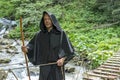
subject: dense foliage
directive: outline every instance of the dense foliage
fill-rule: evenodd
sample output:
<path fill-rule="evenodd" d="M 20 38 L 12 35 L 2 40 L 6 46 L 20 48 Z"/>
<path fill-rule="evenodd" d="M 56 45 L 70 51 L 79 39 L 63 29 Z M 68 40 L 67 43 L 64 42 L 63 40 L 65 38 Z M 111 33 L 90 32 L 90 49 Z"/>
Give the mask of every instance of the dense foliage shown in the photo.
<path fill-rule="evenodd" d="M 0 12 L 4 13 L 5 14 L 0 14 L 0 17 L 7 17 L 5 18 L 16 20 L 18 23 L 18 27 L 16 27 L 16 29 L 10 32 L 9 37 L 14 38 L 20 38 L 19 20 L 20 16 L 22 16 L 25 35 L 26 38 L 31 38 L 35 32 L 39 31 L 39 24 L 42 12 L 44 11 L 48 11 L 54 13 L 57 17 L 63 29 L 65 30 L 73 44 L 78 55 L 79 53 L 80 57 L 80 61 L 82 59 L 85 61 L 90 61 L 90 63 L 89 63 L 92 67 L 93 68 L 98 66 L 101 64 L 111 56 L 112 56 L 114 52 L 118 50 L 120 47 L 120 33 L 119 22 L 120 18 L 119 9 L 120 11 L 119 4 L 119 0 L 72 0 L 25 0 L 5 0 L 7 1 L 1 0 L 0 3 Z M 109 1 L 113 1 L 114 3 L 115 4 L 110 4 L 113 3 Z M 114 9 L 113 7 L 114 5 Z M 117 19 L 116 17 L 117 15 Z M 84 58 L 85 56 L 85 60 Z"/>
<path fill-rule="evenodd" d="M 106 18 L 105 20 L 108 22 L 115 22 L 120 20 L 120 0 L 97 0 L 94 6 L 93 10 L 98 12 L 102 12 L 100 13 L 106 16 Z"/>

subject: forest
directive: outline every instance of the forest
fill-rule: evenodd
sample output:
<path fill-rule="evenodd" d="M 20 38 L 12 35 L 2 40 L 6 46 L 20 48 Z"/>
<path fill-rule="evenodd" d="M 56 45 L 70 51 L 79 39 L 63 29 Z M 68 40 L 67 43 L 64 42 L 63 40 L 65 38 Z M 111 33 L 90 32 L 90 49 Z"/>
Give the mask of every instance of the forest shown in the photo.
<path fill-rule="evenodd" d="M 55 15 L 59 21 L 62 28 L 68 35 L 72 43 L 75 48 L 76 54 L 79 57 L 77 61 L 82 61 L 80 60 L 87 62 L 89 67 L 95 68 L 99 66 L 116 52 L 120 49 L 120 0 L 0 0 L 0 18 L 5 18 L 10 20 L 14 20 L 18 23 L 17 27 L 8 34 L 8 38 L 15 39 L 20 39 L 20 35 L 19 20 L 21 16 L 23 19 L 23 27 L 25 36 L 25 40 L 30 40 L 33 36 L 35 33 L 39 31 L 39 24 L 42 14 L 43 11 L 47 11 L 55 14 Z"/>

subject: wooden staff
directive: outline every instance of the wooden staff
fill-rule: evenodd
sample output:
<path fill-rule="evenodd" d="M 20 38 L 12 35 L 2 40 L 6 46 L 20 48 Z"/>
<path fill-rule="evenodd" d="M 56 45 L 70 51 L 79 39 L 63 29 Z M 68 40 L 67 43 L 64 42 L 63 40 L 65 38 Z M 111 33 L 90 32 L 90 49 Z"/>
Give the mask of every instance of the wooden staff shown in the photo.
<path fill-rule="evenodd" d="M 25 46 L 24 41 L 24 35 L 22 27 L 22 17 L 20 17 L 20 29 L 21 35 L 22 45 Z M 27 56 L 25 52 L 24 51 L 24 55 L 26 63 L 26 67 L 28 75 L 29 80 L 31 80 L 30 77 L 29 66 L 28 68 Z"/>

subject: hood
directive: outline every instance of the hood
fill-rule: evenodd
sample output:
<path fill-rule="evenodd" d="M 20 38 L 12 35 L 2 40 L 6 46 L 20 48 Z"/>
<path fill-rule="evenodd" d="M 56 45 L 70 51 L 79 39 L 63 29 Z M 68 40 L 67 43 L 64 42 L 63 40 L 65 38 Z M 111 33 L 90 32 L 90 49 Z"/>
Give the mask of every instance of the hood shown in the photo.
<path fill-rule="evenodd" d="M 62 30 L 59 24 L 57 19 L 56 18 L 54 14 L 53 16 L 53 14 L 46 11 L 44 11 L 43 14 L 42 18 L 40 22 L 40 27 L 41 31 L 46 32 L 47 30 L 44 24 L 43 17 L 46 12 L 50 17 L 52 21 L 53 25 L 53 28 L 60 32 L 62 31 Z"/>

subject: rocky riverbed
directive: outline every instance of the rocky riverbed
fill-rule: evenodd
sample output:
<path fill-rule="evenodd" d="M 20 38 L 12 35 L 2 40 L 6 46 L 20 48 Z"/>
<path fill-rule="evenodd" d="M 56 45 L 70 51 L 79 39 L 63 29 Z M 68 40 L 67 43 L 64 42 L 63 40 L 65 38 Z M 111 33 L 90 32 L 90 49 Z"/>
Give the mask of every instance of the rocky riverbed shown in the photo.
<path fill-rule="evenodd" d="M 17 80 L 16 77 L 20 80 L 27 80 L 28 76 L 27 78 L 27 71 L 25 67 L 26 65 L 25 66 L 25 61 L 23 53 L 21 51 L 21 46 L 20 48 L 21 44 L 22 46 L 21 41 L 17 40 L 14 40 L 3 38 L 1 39 L 0 40 L 0 75 L 1 73 L 0 78 L 0 80 Z M 78 66 L 74 66 L 76 65 L 71 62 L 69 62 L 65 67 L 66 80 L 82 80 L 82 73 L 85 72 L 86 69 L 84 67 Z M 30 69 L 31 80 L 38 80 L 39 70 L 39 68 L 35 66 L 34 67 L 29 61 L 29 64 L 28 62 L 29 66 L 33 66 L 33 67 L 29 67 Z M 27 42 L 28 41 L 24 42 L 27 43 Z"/>

